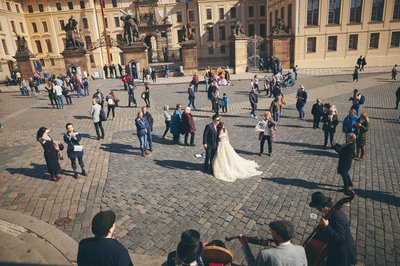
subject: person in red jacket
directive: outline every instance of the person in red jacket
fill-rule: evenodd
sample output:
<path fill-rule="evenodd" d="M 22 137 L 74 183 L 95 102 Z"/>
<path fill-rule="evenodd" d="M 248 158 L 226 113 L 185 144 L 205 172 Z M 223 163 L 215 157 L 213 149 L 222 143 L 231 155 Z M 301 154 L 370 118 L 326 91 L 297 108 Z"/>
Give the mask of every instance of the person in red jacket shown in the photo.
<path fill-rule="evenodd" d="M 191 112 L 191 108 L 190 107 L 186 107 L 184 112 L 182 115 L 182 132 L 185 136 L 184 143 L 185 146 L 189 146 L 188 139 L 189 133 L 190 135 L 190 146 L 195 146 L 194 141 L 196 128 L 195 125 Z"/>

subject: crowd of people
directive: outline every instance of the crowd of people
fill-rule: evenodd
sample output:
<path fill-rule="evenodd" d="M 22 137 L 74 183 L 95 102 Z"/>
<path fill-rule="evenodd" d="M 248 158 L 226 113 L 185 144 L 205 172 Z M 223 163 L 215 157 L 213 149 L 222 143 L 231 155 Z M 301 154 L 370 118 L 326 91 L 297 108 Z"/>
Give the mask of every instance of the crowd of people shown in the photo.
<path fill-rule="evenodd" d="M 204 150 L 204 173 L 208 173 L 223 181 L 233 182 L 238 179 L 261 175 L 256 162 L 239 156 L 230 143 L 227 129 L 221 118 L 221 113 L 228 112 L 228 98 L 226 94 L 221 95 L 219 86 L 230 84 L 229 71 L 221 69 L 214 72 L 209 67 L 204 73 L 207 95 L 213 111 L 212 122 L 206 125 L 203 132 L 202 143 Z M 352 190 L 353 184 L 349 174 L 354 160 L 362 162 L 365 158 L 365 148 L 370 125 L 368 113 L 359 111 L 365 100 L 365 96 L 355 89 L 349 99 L 351 103 L 349 112 L 342 122 L 342 131 L 345 135 L 345 144 L 336 144 L 335 137 L 336 129 L 339 124 L 338 111 L 335 106 L 317 99 L 311 109 L 313 129 L 322 129 L 324 135 L 322 148 L 327 150 L 329 141 L 330 147 L 339 154 L 337 173 L 342 177 L 344 194 L 348 197 Z M 329 244 L 326 265 L 351 265 L 356 263 L 356 252 L 346 216 L 338 209 L 333 208 L 332 199 L 317 191 L 312 196 L 309 206 L 323 213 L 333 212 L 329 218 L 321 218 L 318 238 L 323 239 Z M 125 248 L 117 241 L 112 238 L 115 227 L 116 215 L 111 211 L 97 213 L 92 222 L 92 231 L 95 237 L 83 240 L 79 243 L 78 265 L 133 265 Z M 248 265 L 307 265 L 307 259 L 304 247 L 294 245 L 290 242 L 294 234 L 294 225 L 288 221 L 274 221 L 269 224 L 273 240 L 271 244 L 277 249 L 262 250 L 257 256 L 253 255 L 245 236 L 239 235 L 239 239 Z M 297 66 L 284 77 L 277 61 L 272 67 L 273 75 L 265 78 L 264 85 L 266 96 L 273 97 L 269 110 L 265 112 L 255 126 L 260 144 L 259 156 L 263 156 L 265 141 L 268 147 L 268 156 L 272 156 L 272 147 L 283 107 L 287 103 L 281 89 L 294 83 L 293 72 L 297 81 Z M 199 75 L 195 73 L 188 87 L 188 105 L 184 107 L 179 102 L 172 114 L 168 105 L 163 106 L 163 116 L 166 126 L 161 138 L 166 139 L 169 131 L 172 135 L 174 144 L 180 144 L 180 135 L 184 136 L 183 146 L 195 146 L 196 126 L 192 113 L 196 109 L 195 104 L 196 95 L 199 89 Z M 200 233 L 195 230 L 188 230 L 183 232 L 177 249 L 168 255 L 168 265 L 208 265 L 204 262 L 210 262 L 203 252 L 207 247 L 225 248 L 229 252 L 223 241 L 215 240 L 205 244 L 200 241 Z M 63 96 L 68 104 L 72 104 L 69 93 L 76 90 L 77 97 L 89 95 L 87 76 L 75 74 L 71 76 L 48 77 L 46 87 L 53 108 L 63 108 Z M 148 110 L 150 106 L 150 84 L 144 81 L 144 91 L 141 97 L 145 103 L 136 114 L 135 123 L 142 157 L 152 156 L 153 148 L 152 141 L 154 129 L 154 118 Z M 115 109 L 118 105 L 119 100 L 112 91 L 105 97 L 99 89 L 92 97 L 92 107 L 90 112 L 98 140 L 104 138 L 105 134 L 102 122 L 115 118 Z M 61 168 L 59 162 L 63 157 L 62 152 L 65 146 L 49 136 L 49 129 L 42 127 L 37 131 L 37 141 L 42 145 L 48 170 L 53 181 L 61 180 Z M 65 133 L 63 138 L 75 177 L 78 178 L 77 159 L 81 169 L 80 174 L 86 177 L 87 173 L 84 164 L 80 133 L 74 130 L 72 123 L 67 123 Z M 256 74 L 250 84 L 249 98 L 252 118 L 257 119 L 258 94 L 262 94 Z M 309 98 L 304 86 L 300 85 L 296 93 L 296 107 L 300 121 L 306 119 L 305 107 Z M 129 75 L 123 76 L 121 71 L 120 76 L 128 95 L 128 106 L 138 106 L 134 93 L 136 87 Z M 396 109 L 400 101 L 400 87 L 396 93 Z M 30 83 L 31 93 L 37 93 L 34 82 Z M 107 115 L 104 110 L 104 103 L 107 103 Z M 146 81 L 153 77 L 146 73 Z M 362 70 L 366 66 L 361 64 Z M 68 93 L 64 94 L 65 87 Z"/>

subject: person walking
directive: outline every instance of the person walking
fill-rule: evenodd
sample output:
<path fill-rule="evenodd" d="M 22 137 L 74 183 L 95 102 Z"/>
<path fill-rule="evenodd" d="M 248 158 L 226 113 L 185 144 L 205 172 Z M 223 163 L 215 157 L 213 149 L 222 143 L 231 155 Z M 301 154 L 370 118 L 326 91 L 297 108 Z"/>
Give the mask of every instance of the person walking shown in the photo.
<path fill-rule="evenodd" d="M 152 139 L 153 125 L 154 121 L 152 115 L 147 111 L 147 107 L 143 106 L 141 109 L 143 114 L 143 116 L 147 121 L 149 126 L 147 130 L 146 129 L 147 135 L 148 148 L 151 152 L 153 151 L 152 146 Z"/>
<path fill-rule="evenodd" d="M 193 88 L 193 84 L 191 82 L 188 89 L 188 98 L 189 102 L 188 107 L 192 107 L 194 111 L 196 109 L 195 106 L 194 101 L 195 103 L 195 92 Z"/>
<path fill-rule="evenodd" d="M 355 160 L 360 161 L 364 160 L 364 158 L 365 152 L 364 147 L 366 144 L 369 127 L 369 117 L 367 113 L 363 113 L 359 116 L 361 117 L 356 121 L 355 126 L 356 144 L 356 156 Z"/>
<path fill-rule="evenodd" d="M 330 105 L 326 105 L 323 107 L 325 111 L 322 115 L 322 122 L 323 124 L 322 129 L 324 132 L 324 143 L 323 148 L 327 148 L 328 139 L 329 137 L 331 147 L 333 147 L 333 143 L 334 137 L 338 123 L 338 116 L 334 108 L 329 106 Z"/>
<path fill-rule="evenodd" d="M 102 112 L 102 108 L 101 107 L 98 103 L 98 98 L 93 98 L 92 101 L 92 106 L 90 114 L 91 114 L 92 120 L 94 124 L 96 132 L 97 138 L 97 140 L 105 138 L 104 137 L 104 131 L 100 117 L 100 113 Z M 101 136 L 100 134 L 101 131 Z"/>
<path fill-rule="evenodd" d="M 67 131 L 64 135 L 64 141 L 67 145 L 67 154 L 71 161 L 71 166 L 74 172 L 74 178 L 77 179 L 78 177 L 77 167 L 76 160 L 78 159 L 79 164 L 81 168 L 81 172 L 83 176 L 87 176 L 87 173 L 84 167 L 83 156 L 83 149 L 82 145 L 80 145 L 81 136 L 79 132 L 75 132 L 72 123 L 67 123 L 65 127 Z"/>
<path fill-rule="evenodd" d="M 157 73 L 155 69 L 152 69 L 151 76 L 152 82 L 155 83 L 156 83 L 157 79 Z"/>
<path fill-rule="evenodd" d="M 84 96 L 88 96 L 89 94 L 89 84 L 88 79 L 87 77 L 83 77 L 82 79 L 82 83 L 84 92 Z"/>
<path fill-rule="evenodd" d="M 165 130 L 163 134 L 162 139 L 165 139 L 166 135 L 168 132 L 170 128 L 171 122 L 171 115 L 169 110 L 169 106 L 167 105 L 165 105 L 163 109 L 163 115 L 165 122 L 166 129 Z"/>
<path fill-rule="evenodd" d="M 149 83 L 145 83 L 145 89 L 142 95 L 143 95 L 144 103 L 145 101 L 146 107 L 148 107 L 149 109 L 150 105 L 150 90 L 148 84 Z"/>
<path fill-rule="evenodd" d="M 280 121 L 279 120 L 281 110 L 280 97 L 279 95 L 278 97 L 274 98 L 275 99 L 271 102 L 270 111 L 272 114 L 273 120 L 276 122 Z"/>
<path fill-rule="evenodd" d="M 131 81 L 128 85 L 128 107 L 132 106 L 131 105 L 132 102 L 135 105 L 132 107 L 138 107 L 137 102 L 134 96 L 134 91 L 135 87 Z"/>
<path fill-rule="evenodd" d="M 71 98 L 69 86 L 63 86 L 62 89 L 62 93 L 66 101 L 67 106 L 68 105 L 72 105 L 72 98 Z"/>
<path fill-rule="evenodd" d="M 271 156 L 272 152 L 272 143 L 274 140 L 274 133 L 276 124 L 273 120 L 272 117 L 271 112 L 268 111 L 264 113 L 263 118 L 258 124 L 257 123 L 256 129 L 259 133 L 260 147 L 260 151 L 258 155 L 261 157 L 264 151 L 265 140 L 268 144 L 268 156 Z"/>
<path fill-rule="evenodd" d="M 38 96 L 38 94 L 36 88 L 37 87 L 36 83 L 33 79 L 32 76 L 29 80 L 29 86 L 31 91 L 31 95 L 32 97 L 34 96 Z"/>
<path fill-rule="evenodd" d="M 400 85 L 396 91 L 396 105 L 394 109 L 399 109 L 400 97 Z"/>
<path fill-rule="evenodd" d="M 338 144 L 334 141 L 333 142 L 333 147 L 335 150 L 339 155 L 339 160 L 337 170 L 338 174 L 340 174 L 342 178 L 344 187 L 344 192 L 346 192 L 349 188 L 353 187 L 353 185 L 352 181 L 348 172 L 350 171 L 352 164 L 352 162 L 355 157 L 355 146 L 356 136 L 354 133 L 350 133 L 346 135 L 346 143 L 342 145 Z"/>
<path fill-rule="evenodd" d="M 362 56 L 361 54 L 359 58 L 358 58 L 356 63 L 359 70 L 361 70 L 362 60 Z"/>
<path fill-rule="evenodd" d="M 397 72 L 398 72 L 397 67 L 399 65 L 395 64 L 391 71 L 392 78 L 390 79 L 392 80 L 396 80 Z"/>
<path fill-rule="evenodd" d="M 118 67 L 120 75 L 120 77 L 123 77 L 123 68 L 121 64 L 119 63 L 118 62 Z"/>
<path fill-rule="evenodd" d="M 359 68 L 355 67 L 353 73 L 353 82 L 356 81 L 358 82 L 359 76 L 358 69 Z"/>
<path fill-rule="evenodd" d="M 197 92 L 198 91 L 199 77 L 196 71 L 193 76 L 191 84 L 192 83 L 194 87 L 194 92 Z"/>
<path fill-rule="evenodd" d="M 104 75 L 105 79 L 108 79 L 108 68 L 106 64 L 105 64 L 103 68 Z"/>
<path fill-rule="evenodd" d="M 293 68 L 293 72 L 295 75 L 295 80 L 299 79 L 298 78 L 298 65 L 295 65 Z"/>
<path fill-rule="evenodd" d="M 88 238 L 84 239 L 79 242 L 77 257 L 77 265 L 106 266 L 134 266 L 131 260 L 127 249 L 115 239 L 112 237 L 116 228 L 116 216 L 113 211 L 107 210 L 109 211 L 102 211 L 98 213 L 92 218 L 91 229 L 95 237 Z"/>
<path fill-rule="evenodd" d="M 184 135 L 184 144 L 185 146 L 189 146 L 188 139 L 189 133 L 190 135 L 190 146 L 195 146 L 194 142 L 196 127 L 195 128 L 195 123 L 192 116 L 190 107 L 186 107 L 182 115 L 182 132 Z"/>
<path fill-rule="evenodd" d="M 257 75 L 254 75 L 253 82 L 253 86 L 258 93 L 261 93 L 259 87 L 259 81 Z"/>
<path fill-rule="evenodd" d="M 47 86 L 45 86 L 45 88 L 48 93 L 48 97 L 52 106 L 53 110 L 55 107 L 55 105 L 58 109 L 57 101 L 55 97 L 55 93 L 53 89 L 53 87 L 50 81 L 49 83 L 48 81 Z"/>
<path fill-rule="evenodd" d="M 361 64 L 361 71 L 365 71 L 365 67 L 367 64 L 365 55 L 362 59 Z"/>
<path fill-rule="evenodd" d="M 137 131 L 137 135 L 139 139 L 140 145 L 141 155 L 146 158 L 150 154 L 148 150 L 148 131 L 150 126 L 148 121 L 144 116 L 143 112 L 139 111 L 135 120 L 135 123 Z"/>
<path fill-rule="evenodd" d="M 61 169 L 59 161 L 62 157 L 61 150 L 63 149 L 63 145 L 56 141 L 53 141 L 51 137 L 47 134 L 51 131 L 45 127 L 41 127 L 37 132 L 36 139 L 41 145 L 44 150 L 44 155 L 48 171 L 50 175 L 52 181 L 56 182 L 61 179 L 60 172 L 61 174 Z"/>
<path fill-rule="evenodd" d="M 222 109 L 222 113 L 227 113 L 228 109 L 229 100 L 226 94 L 227 93 L 223 93 L 223 99 L 222 97 L 223 104 Z"/>
<path fill-rule="evenodd" d="M 359 92 L 358 89 L 354 89 L 352 97 L 349 98 L 349 101 L 352 101 L 352 107 L 350 108 L 355 109 L 356 113 L 357 114 L 358 114 L 361 102 L 360 104 L 360 101 L 362 96 Z"/>
<path fill-rule="evenodd" d="M 55 94 L 57 98 L 57 108 L 63 109 L 64 106 L 63 101 L 63 91 L 62 87 L 58 85 L 56 81 L 54 81 L 54 84 L 53 89 Z"/>
<path fill-rule="evenodd" d="M 319 124 L 321 120 L 321 117 L 323 113 L 323 104 L 322 104 L 320 99 L 317 99 L 315 104 L 312 107 L 311 113 L 313 116 L 313 129 L 319 128 Z"/>
<path fill-rule="evenodd" d="M 305 105 L 307 101 L 307 93 L 303 85 L 301 85 L 299 90 L 297 91 L 296 100 L 297 98 L 296 107 L 299 113 L 299 119 L 304 120 L 305 118 Z"/>
<path fill-rule="evenodd" d="M 112 91 L 106 96 L 107 108 L 107 120 L 109 117 L 110 111 L 112 111 L 113 118 L 112 118 L 114 121 L 115 117 L 115 109 L 117 102 L 117 100 L 113 91 Z"/>
<path fill-rule="evenodd" d="M 170 132 L 172 133 L 173 137 L 173 141 L 175 144 L 179 144 L 181 131 L 182 127 L 182 111 L 181 113 L 182 106 L 181 104 L 177 104 L 174 112 L 171 119 L 171 123 Z"/>
<path fill-rule="evenodd" d="M 255 95 L 255 90 L 256 89 L 252 88 L 249 94 L 249 99 L 251 106 L 251 117 L 255 118 L 256 119 L 257 117 L 255 112 L 257 108 L 258 98 L 256 94 Z"/>

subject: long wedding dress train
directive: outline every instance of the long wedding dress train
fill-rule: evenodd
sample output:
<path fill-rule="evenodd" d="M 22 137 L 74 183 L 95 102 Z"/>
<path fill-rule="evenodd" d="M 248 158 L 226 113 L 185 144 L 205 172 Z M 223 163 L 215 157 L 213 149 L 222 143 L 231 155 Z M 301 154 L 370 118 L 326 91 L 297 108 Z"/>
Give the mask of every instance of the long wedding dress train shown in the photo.
<path fill-rule="evenodd" d="M 213 160 L 213 170 L 214 176 L 218 179 L 229 182 L 233 182 L 239 179 L 244 179 L 263 174 L 261 173 L 263 172 L 255 170 L 260 166 L 254 161 L 248 160 L 241 157 L 235 152 L 234 148 L 230 145 L 228 136 L 226 132 L 221 132 L 219 138 L 217 150 Z"/>

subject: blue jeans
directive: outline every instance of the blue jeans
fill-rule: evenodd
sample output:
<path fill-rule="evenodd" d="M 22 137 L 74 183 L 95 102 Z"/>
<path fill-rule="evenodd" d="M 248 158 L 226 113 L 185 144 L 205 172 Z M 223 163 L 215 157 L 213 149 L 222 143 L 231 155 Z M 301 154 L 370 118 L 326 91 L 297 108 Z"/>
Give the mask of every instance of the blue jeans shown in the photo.
<path fill-rule="evenodd" d="M 192 106 L 193 109 L 196 109 L 194 104 L 195 98 L 191 98 L 190 96 L 189 101 L 188 107 Z"/>
<path fill-rule="evenodd" d="M 88 97 L 89 93 L 89 86 L 84 86 L 84 95 L 86 96 L 87 95 Z"/>
<path fill-rule="evenodd" d="M 205 91 L 208 92 L 208 89 L 209 85 L 206 79 L 205 82 Z"/>
<path fill-rule="evenodd" d="M 143 156 L 144 154 L 147 149 L 147 134 L 145 134 L 141 136 L 138 136 L 140 143 L 140 149 Z"/>
<path fill-rule="evenodd" d="M 276 122 L 280 121 L 279 120 L 280 114 L 277 110 L 277 112 L 273 113 L 273 120 Z"/>
<path fill-rule="evenodd" d="M 126 83 L 124 83 L 124 88 L 127 92 L 128 88 L 128 84 Z"/>
<path fill-rule="evenodd" d="M 305 115 L 305 104 L 298 104 L 297 107 L 297 109 L 299 113 L 299 117 L 300 119 L 304 119 Z"/>
<path fill-rule="evenodd" d="M 80 98 L 80 96 L 84 96 L 82 92 L 82 90 L 83 89 L 79 88 L 77 90 L 76 88 L 77 97 Z"/>
<path fill-rule="evenodd" d="M 58 96 L 57 95 L 57 100 L 59 108 L 63 109 L 64 106 L 63 101 L 62 95 Z"/>

